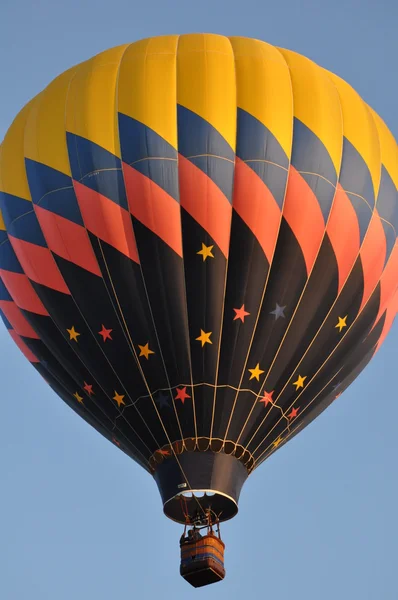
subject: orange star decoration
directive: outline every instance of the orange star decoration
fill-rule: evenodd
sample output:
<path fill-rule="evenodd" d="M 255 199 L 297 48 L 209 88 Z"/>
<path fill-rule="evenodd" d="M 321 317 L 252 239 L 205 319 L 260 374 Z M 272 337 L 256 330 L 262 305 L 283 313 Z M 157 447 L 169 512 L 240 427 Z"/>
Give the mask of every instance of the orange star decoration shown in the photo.
<path fill-rule="evenodd" d="M 259 364 L 258 362 L 256 366 L 254 369 L 248 369 L 251 374 L 250 379 L 250 380 L 254 378 L 258 381 L 259 381 L 259 376 L 264 373 L 264 371 L 260 369 Z"/>
<path fill-rule="evenodd" d="M 347 327 L 347 323 L 346 322 L 348 316 L 347 314 L 344 318 L 338 317 L 338 322 L 335 327 L 339 329 L 339 332 L 341 332 L 343 328 Z"/>
<path fill-rule="evenodd" d="M 212 252 L 214 245 L 208 246 L 206 246 L 203 242 L 202 245 L 202 249 L 196 253 L 199 255 L 202 255 L 203 259 L 203 263 L 208 258 L 214 258 L 214 256 Z"/>
<path fill-rule="evenodd" d="M 84 386 L 83 388 L 88 394 L 90 396 L 95 393 L 93 391 L 93 386 L 91 383 L 90 385 L 88 384 L 84 381 Z"/>
<path fill-rule="evenodd" d="M 70 341 L 73 340 L 77 342 L 79 340 L 77 339 L 81 334 L 76 331 L 74 326 L 72 326 L 71 329 L 67 329 L 67 333 L 68 332 L 70 337 Z"/>
<path fill-rule="evenodd" d="M 287 416 L 289 420 L 296 418 L 299 410 L 299 408 L 295 409 L 296 408 L 292 408 L 291 412 Z"/>
<path fill-rule="evenodd" d="M 263 397 L 259 399 L 259 402 L 264 404 L 264 408 L 265 407 L 270 403 L 273 404 L 273 400 L 272 398 L 274 391 L 274 390 L 270 392 L 268 392 L 264 391 Z"/>
<path fill-rule="evenodd" d="M 83 404 L 83 397 L 80 396 L 78 392 L 77 392 L 74 394 L 73 395 L 78 402 L 82 404 Z"/>
<path fill-rule="evenodd" d="M 196 338 L 196 340 L 201 342 L 202 346 L 202 348 L 205 344 L 206 343 L 212 344 L 212 342 L 210 339 L 210 334 L 211 336 L 212 332 L 204 332 L 201 328 L 201 334 L 200 336 Z"/>
<path fill-rule="evenodd" d="M 281 436 L 278 439 L 273 442 L 273 447 L 276 448 L 278 447 L 283 440 Z"/>
<path fill-rule="evenodd" d="M 165 449 L 160 449 L 156 451 L 163 456 L 170 456 L 170 451 L 169 451 Z"/>
<path fill-rule="evenodd" d="M 139 357 L 143 356 L 148 360 L 150 354 L 155 354 L 155 352 L 149 349 L 149 342 L 144 346 L 138 345 L 140 352 Z"/>
<path fill-rule="evenodd" d="M 246 311 L 245 312 L 244 303 L 240 309 L 235 308 L 232 310 L 234 310 L 236 314 L 233 320 L 235 320 L 240 319 L 243 323 L 246 316 L 250 315 L 250 313 Z"/>
<path fill-rule="evenodd" d="M 108 339 L 112 340 L 111 333 L 114 330 L 110 329 L 106 329 L 104 325 L 102 325 L 102 330 L 97 333 L 103 337 L 103 342 L 104 342 Z"/>
<path fill-rule="evenodd" d="M 182 404 L 183 402 L 183 405 L 186 399 L 192 397 L 186 393 L 186 386 L 181 389 L 177 388 L 177 394 L 174 399 L 177 400 L 181 400 Z"/>
<path fill-rule="evenodd" d="M 125 405 L 125 403 L 123 399 L 126 396 L 118 394 L 115 390 L 115 395 L 113 398 L 113 399 L 117 404 L 120 409 L 121 404 L 122 405 Z"/>
<path fill-rule="evenodd" d="M 296 386 L 296 392 L 299 388 L 303 388 L 304 386 L 305 379 L 308 377 L 306 376 L 303 377 L 299 375 L 297 380 L 292 384 Z"/>

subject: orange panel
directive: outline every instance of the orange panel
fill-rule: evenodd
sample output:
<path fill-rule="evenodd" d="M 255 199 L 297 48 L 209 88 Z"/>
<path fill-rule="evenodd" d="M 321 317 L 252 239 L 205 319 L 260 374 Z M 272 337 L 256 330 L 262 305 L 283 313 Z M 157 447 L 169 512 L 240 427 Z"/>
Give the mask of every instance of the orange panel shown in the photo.
<path fill-rule="evenodd" d="M 281 212 L 279 207 L 270 191 L 257 174 L 243 161 L 238 158 L 236 159 L 233 202 L 233 207 L 255 236 L 263 250 L 269 263 L 271 262 L 277 240 L 281 218 Z"/>
<path fill-rule="evenodd" d="M 112 246 L 135 262 L 139 263 L 137 248 L 133 231 L 130 213 L 119 205 L 92 189 L 85 186 L 74 180 L 73 183 L 81 212 L 86 228 L 97 237 Z"/>
<path fill-rule="evenodd" d="M 386 240 L 384 230 L 378 213 L 375 211 L 369 225 L 368 230 L 364 239 L 360 253 L 364 279 L 364 291 L 360 311 L 373 292 L 382 274 L 384 268 L 386 255 Z"/>
<path fill-rule="evenodd" d="M 25 274 L 16 273 L 0 269 L 0 275 L 8 291 L 19 308 L 26 310 L 30 312 L 46 316 L 49 316 L 48 312 L 37 295 L 31 283 Z"/>
<path fill-rule="evenodd" d="M 349 274 L 354 265 L 359 253 L 360 245 L 360 232 L 356 213 L 347 195 L 339 183 L 338 184 L 329 220 L 327 226 L 327 233 L 331 242 L 337 261 L 339 273 L 339 278 L 338 293 L 346 281 Z"/>
<path fill-rule="evenodd" d="M 0 301 L 0 308 L 3 312 L 12 327 L 18 335 L 34 339 L 39 339 L 39 337 L 16 304 L 12 301 Z"/>
<path fill-rule="evenodd" d="M 232 207 L 228 200 L 217 185 L 200 169 L 187 159 L 179 154 L 179 180 L 181 205 L 203 228 L 211 237 L 217 245 L 226 258 L 228 257 L 232 212 Z"/>
<path fill-rule="evenodd" d="M 39 206 L 35 206 L 35 210 L 39 223 L 48 246 L 52 252 L 65 259 L 87 270 L 96 275 L 101 276 L 101 272 L 85 228 L 65 218 L 43 208 Z"/>
<path fill-rule="evenodd" d="M 69 290 L 61 274 L 49 249 L 8 235 L 8 237 L 18 259 L 26 275 L 33 281 L 39 284 L 50 288 L 65 294 L 70 294 Z"/>
<path fill-rule="evenodd" d="M 325 222 L 317 199 L 314 193 L 303 178 L 293 166 L 290 166 L 286 196 L 283 210 L 283 214 L 286 220 L 293 232 L 302 250 L 308 274 L 312 268 L 321 244 L 325 229 Z"/>
<path fill-rule="evenodd" d="M 130 213 L 139 221 L 159 237 L 177 253 L 181 258 L 182 254 L 182 239 L 181 230 L 180 207 L 178 202 L 153 181 L 129 165 L 123 162 L 123 170 Z"/>

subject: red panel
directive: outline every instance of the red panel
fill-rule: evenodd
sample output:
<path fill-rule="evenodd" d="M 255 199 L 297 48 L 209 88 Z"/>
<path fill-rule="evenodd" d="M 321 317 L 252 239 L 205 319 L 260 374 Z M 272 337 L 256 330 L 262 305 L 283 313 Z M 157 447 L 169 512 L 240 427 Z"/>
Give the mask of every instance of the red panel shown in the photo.
<path fill-rule="evenodd" d="M 200 169 L 184 157 L 179 154 L 179 175 L 180 197 L 181 205 L 199 224 L 211 237 L 224 255 L 226 257 L 228 256 L 232 214 L 232 207 L 227 198 L 213 181 Z"/>
<path fill-rule="evenodd" d="M 391 303 L 388 307 L 386 315 L 385 323 L 380 337 L 376 349 L 376 353 L 384 341 L 390 330 L 393 324 L 395 318 L 398 313 L 398 291 L 397 289 L 394 296 L 392 299 Z"/>
<path fill-rule="evenodd" d="M 338 293 L 340 291 L 354 265 L 359 253 L 360 245 L 360 231 L 357 216 L 352 204 L 347 195 L 338 182 L 329 220 L 327 224 L 327 233 L 332 245 L 337 260 L 339 275 Z"/>
<path fill-rule="evenodd" d="M 30 312 L 46 316 L 49 316 L 49 314 L 40 300 L 27 276 L 24 274 L 16 273 L 0 269 L 0 275 L 3 280 L 6 287 L 11 296 L 19 308 L 26 310 Z"/>
<path fill-rule="evenodd" d="M 52 252 L 65 259 L 87 270 L 96 275 L 101 276 L 101 272 L 85 228 L 65 218 L 34 204 L 37 218 L 48 246 Z"/>
<path fill-rule="evenodd" d="M 38 359 L 28 347 L 26 344 L 16 332 L 12 330 L 8 330 L 12 338 L 21 351 L 27 359 L 28 360 L 32 363 L 37 363 L 41 362 Z"/>
<path fill-rule="evenodd" d="M 398 285 L 398 242 L 397 240 L 391 253 L 380 279 L 380 307 L 375 323 L 375 325 L 384 312 L 388 303 L 389 303 Z"/>
<path fill-rule="evenodd" d="M 3 312 L 9 322 L 18 335 L 35 339 L 39 339 L 39 337 L 16 304 L 12 301 L 0 301 L 0 308 Z"/>
<path fill-rule="evenodd" d="M 66 294 L 70 294 L 69 290 L 61 274 L 49 249 L 8 235 L 8 237 L 18 259 L 26 275 L 33 281 L 37 283 Z"/>
<path fill-rule="evenodd" d="M 325 230 L 325 224 L 321 209 L 315 195 L 307 183 L 294 167 L 290 166 L 286 196 L 283 210 L 283 214 L 298 241 L 302 251 L 306 265 L 308 274 L 313 266 L 322 241 Z"/>
<path fill-rule="evenodd" d="M 361 248 L 360 253 L 364 279 L 364 291 L 360 311 L 368 300 L 380 279 L 384 268 L 386 256 L 386 241 L 384 229 L 377 211 L 375 211 L 372 217 Z"/>
<path fill-rule="evenodd" d="M 144 175 L 126 163 L 123 163 L 123 170 L 130 213 L 139 221 L 159 237 L 177 253 L 182 258 L 182 243 L 180 209 L 179 203 L 154 182 Z"/>
<path fill-rule="evenodd" d="M 252 232 L 260 244 L 269 263 L 271 262 L 277 240 L 281 218 L 281 211 L 273 196 L 267 187 L 257 174 L 244 162 L 236 157 L 233 203 L 233 207 Z"/>
<path fill-rule="evenodd" d="M 74 180 L 73 183 L 79 205 L 86 228 L 93 234 L 125 255 L 135 262 L 139 263 L 137 248 L 133 231 L 130 213 L 119 205 L 94 190 L 89 188 Z"/>

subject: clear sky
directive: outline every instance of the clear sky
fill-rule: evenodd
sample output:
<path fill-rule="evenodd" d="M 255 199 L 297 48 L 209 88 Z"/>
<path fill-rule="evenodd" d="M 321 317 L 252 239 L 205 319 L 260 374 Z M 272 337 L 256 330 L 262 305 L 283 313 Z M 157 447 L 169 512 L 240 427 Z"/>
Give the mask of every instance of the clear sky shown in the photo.
<path fill-rule="evenodd" d="M 0 327 L 1 426 L 0 451 L 0 600 L 97 600 L 173 598 L 244 598 L 288 600 L 397 600 L 398 518 L 397 438 L 398 404 L 397 383 L 398 327 L 396 322 L 385 344 L 359 379 L 314 423 L 262 465 L 247 482 L 242 493 L 238 517 L 223 527 L 226 552 L 227 578 L 223 583 L 196 591 L 178 576 L 180 527 L 163 517 L 158 489 L 150 476 L 83 422 L 53 394 L 15 347 L 4 328 Z M 106 2 L 102 0 L 0 0 L 0 140 L 21 107 L 63 70 L 107 48 L 155 34 L 205 32 L 255 37 L 302 53 L 346 79 L 383 118 L 398 140 L 397 96 L 398 4 L 393 0 L 293 0 L 269 1 L 203 0 L 199 2 L 164 0 Z"/>

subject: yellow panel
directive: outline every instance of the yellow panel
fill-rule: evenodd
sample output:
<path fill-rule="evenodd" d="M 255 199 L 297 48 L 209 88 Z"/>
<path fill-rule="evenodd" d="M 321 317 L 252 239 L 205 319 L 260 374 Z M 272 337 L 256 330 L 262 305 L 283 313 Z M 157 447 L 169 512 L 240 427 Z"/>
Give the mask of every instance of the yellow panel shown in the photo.
<path fill-rule="evenodd" d="M 360 154 L 367 165 L 369 169 L 374 187 L 375 197 L 377 197 L 380 181 L 380 147 L 377 129 L 368 107 L 355 90 L 347 83 L 335 74 L 325 71 L 338 90 L 343 116 L 344 135 Z"/>
<path fill-rule="evenodd" d="M 307 58 L 289 50 L 280 49 L 289 67 L 293 88 L 294 115 L 308 127 L 322 142 L 328 151 L 338 174 L 340 170 L 342 156 L 343 128 L 340 103 L 338 94 L 333 84 L 326 75 L 323 69 Z"/>
<path fill-rule="evenodd" d="M 174 35 L 146 39 L 130 45 L 124 54 L 121 61 L 118 83 L 118 111 L 137 120 L 152 129 L 177 149 L 176 86 L 176 56 L 178 41 L 178 36 Z"/>
<path fill-rule="evenodd" d="M 398 190 L 398 147 L 397 142 L 385 123 L 377 113 L 370 107 L 368 107 L 374 119 L 377 128 L 380 141 L 381 157 L 381 161 L 387 170 Z"/>
<path fill-rule="evenodd" d="M 236 90 L 234 57 L 231 44 L 227 37 L 209 34 L 193 34 L 191 35 L 182 35 L 179 39 L 177 55 L 177 102 L 197 114 L 210 123 L 226 140 L 235 151 L 236 144 Z"/>
<path fill-rule="evenodd" d="M 269 129 L 281 145 L 286 154 L 290 159 L 292 142 L 293 120 L 293 100 L 290 73 L 285 60 L 278 49 L 264 42 L 241 37 L 231 37 L 230 41 L 234 52 L 237 84 L 237 106 L 246 111 L 256 118 Z"/>
<path fill-rule="evenodd" d="M 0 230 L 6 230 L 6 225 L 5 227 L 4 218 L 3 220 L 1 209 L 0 211 Z"/>
<path fill-rule="evenodd" d="M 113 154 L 120 157 L 120 151 L 117 124 L 116 101 L 116 85 L 121 57 L 128 46 L 124 45 L 106 51 L 79 65 L 70 86 L 66 107 L 66 127 L 67 131 L 92 141 Z"/>
<path fill-rule="evenodd" d="M 25 135 L 25 157 L 40 162 L 67 175 L 71 175 L 66 141 L 65 122 L 65 109 L 66 99 L 70 83 L 77 69 L 76 66 L 56 78 L 40 95 L 32 107 L 26 124 Z"/>
<path fill-rule="evenodd" d="M 15 119 L 8 131 L 2 143 L 0 159 L 0 191 L 31 201 L 31 197 L 26 174 L 24 156 L 24 135 L 26 122 L 30 111 L 35 99 L 32 99 L 20 112 Z"/>

